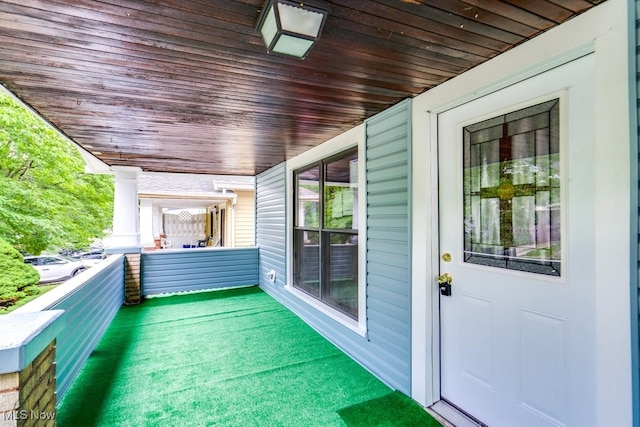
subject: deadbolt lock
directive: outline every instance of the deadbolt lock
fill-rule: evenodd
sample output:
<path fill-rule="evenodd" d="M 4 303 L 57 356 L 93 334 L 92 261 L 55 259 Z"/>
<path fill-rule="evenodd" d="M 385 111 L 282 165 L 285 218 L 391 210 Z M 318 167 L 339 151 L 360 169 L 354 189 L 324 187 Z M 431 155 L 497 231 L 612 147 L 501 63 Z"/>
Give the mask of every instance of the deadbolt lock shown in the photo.
<path fill-rule="evenodd" d="M 441 295 L 446 296 L 451 296 L 452 294 L 452 279 L 453 281 L 451 274 L 447 273 L 444 273 L 438 277 L 438 282 Z"/>

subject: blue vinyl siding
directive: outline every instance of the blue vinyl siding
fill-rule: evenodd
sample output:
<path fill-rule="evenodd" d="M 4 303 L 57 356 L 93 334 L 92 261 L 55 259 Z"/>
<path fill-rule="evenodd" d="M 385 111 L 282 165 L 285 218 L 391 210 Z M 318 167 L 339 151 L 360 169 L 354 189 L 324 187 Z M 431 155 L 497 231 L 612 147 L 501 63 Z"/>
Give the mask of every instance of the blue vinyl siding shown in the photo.
<path fill-rule="evenodd" d="M 411 390 L 411 355 L 410 216 L 410 131 L 411 101 L 407 100 L 366 121 L 366 158 L 360 161 L 366 164 L 367 196 L 367 300 L 359 303 L 367 303 L 367 337 L 362 336 L 309 305 L 284 289 L 286 265 L 286 169 L 281 164 L 257 177 L 256 237 L 260 250 L 260 286 L 302 318 L 315 329 L 374 374 L 391 386 L 409 395 Z M 278 273 L 276 283 L 272 284 L 266 278 L 266 272 L 272 269 Z"/>
<path fill-rule="evenodd" d="M 58 335 L 56 346 L 57 382 L 57 395 L 60 400 L 92 352 L 124 301 L 124 286 L 125 260 L 123 255 L 112 255 L 113 259 L 106 260 L 110 265 L 67 296 L 46 308 L 48 310 L 60 309 L 64 310 L 63 318 L 66 325 L 62 332 Z"/>
<path fill-rule="evenodd" d="M 382 377 L 394 377 L 401 391 L 410 395 L 411 365 L 411 294 L 410 214 L 411 112 L 411 100 L 407 100 L 366 121 L 367 226 L 367 257 L 366 261 L 367 283 L 367 307 L 369 339 L 377 354 L 382 357 L 377 368 Z"/>
<path fill-rule="evenodd" d="M 254 285 L 258 284 L 258 250 L 254 247 L 249 248 L 193 249 L 171 251 L 171 250 L 142 253 L 141 264 L 142 295 L 147 295 L 221 288 Z"/>
<path fill-rule="evenodd" d="M 260 285 L 264 287 L 281 288 L 285 285 L 286 275 L 286 199 L 285 176 L 285 162 L 261 174 L 256 177 L 256 242 L 260 250 Z M 276 272 L 276 280 L 273 284 L 266 279 L 266 274 L 272 270 Z"/>

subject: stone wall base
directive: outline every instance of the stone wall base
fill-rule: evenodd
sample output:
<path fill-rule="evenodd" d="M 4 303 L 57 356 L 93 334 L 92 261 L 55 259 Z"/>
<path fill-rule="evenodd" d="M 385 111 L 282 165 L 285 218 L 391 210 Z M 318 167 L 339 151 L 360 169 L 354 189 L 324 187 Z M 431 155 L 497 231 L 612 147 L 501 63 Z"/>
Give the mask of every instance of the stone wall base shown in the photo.
<path fill-rule="evenodd" d="M 56 407 L 57 403 L 56 386 L 55 339 L 28 365 L 18 373 L 10 373 L 0 374 L 0 427 L 56 426 Z"/>

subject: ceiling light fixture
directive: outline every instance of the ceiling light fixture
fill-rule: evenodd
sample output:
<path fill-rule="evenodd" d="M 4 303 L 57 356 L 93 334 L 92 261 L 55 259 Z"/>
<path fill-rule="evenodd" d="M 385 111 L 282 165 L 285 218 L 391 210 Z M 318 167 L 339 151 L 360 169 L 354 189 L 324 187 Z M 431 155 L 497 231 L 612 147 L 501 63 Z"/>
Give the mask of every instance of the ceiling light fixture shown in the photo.
<path fill-rule="evenodd" d="M 290 56 L 304 59 L 320 37 L 328 12 L 328 7 L 315 3 L 311 4 L 285 0 L 268 0 L 261 12 L 256 29 L 260 33 L 267 48 L 267 52 Z"/>

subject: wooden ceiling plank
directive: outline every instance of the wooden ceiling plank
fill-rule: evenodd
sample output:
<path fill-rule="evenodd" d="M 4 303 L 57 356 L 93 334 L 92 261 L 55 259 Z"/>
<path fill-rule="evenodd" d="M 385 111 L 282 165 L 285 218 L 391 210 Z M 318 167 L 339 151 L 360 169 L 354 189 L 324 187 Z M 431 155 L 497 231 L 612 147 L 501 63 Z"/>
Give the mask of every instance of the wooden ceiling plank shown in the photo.
<path fill-rule="evenodd" d="M 536 0 L 535 3 L 530 0 L 506 0 L 504 1 L 526 11 L 544 18 L 558 24 L 575 15 L 574 12 L 566 8 L 545 0 Z M 545 3 L 541 6 L 539 5 Z"/>
<path fill-rule="evenodd" d="M 428 0 L 419 5 L 391 0 L 356 1 L 332 0 L 332 12 L 320 42 L 305 61 L 267 54 L 254 27 L 264 0 L 217 0 L 214 8 L 210 0 L 32 0 L 0 0 L 0 81 L 78 143 L 84 144 L 109 164 L 136 165 L 146 170 L 255 175 L 344 131 L 402 99 L 416 95 L 514 46 L 563 20 L 591 7 L 585 0 L 538 0 L 532 3 L 521 0 Z"/>
<path fill-rule="evenodd" d="M 180 77 L 173 78 L 168 81 L 162 78 L 154 79 L 149 73 L 146 79 L 142 80 L 133 75 L 118 76 L 111 73 L 102 73 L 89 76 L 78 70 L 60 69 L 53 70 L 45 65 L 36 63 L 20 64 L 20 73 L 15 67 L 15 62 L 5 68 L 7 76 L 11 70 L 15 70 L 14 80 L 28 84 L 27 76 L 29 72 L 33 76 L 30 80 L 31 84 L 44 87 L 51 86 L 51 73 L 55 72 L 55 86 L 78 92 L 91 88 L 101 93 L 119 90 L 137 96 L 155 88 L 159 93 L 181 96 L 190 88 L 189 96 L 209 102 L 220 94 L 219 90 L 224 90 L 224 94 L 234 94 L 239 97 L 274 96 L 287 99 L 293 94 L 299 95 L 304 101 L 319 100 L 333 100 L 336 105 L 352 101 L 358 102 L 371 101 L 384 105 L 407 95 L 405 92 L 389 91 L 384 95 L 375 96 L 367 95 L 362 88 L 366 88 L 362 82 L 357 86 L 318 89 L 301 82 L 285 87 L 280 91 L 274 91 L 266 85 L 249 78 L 245 79 L 241 78 L 232 79 L 224 76 L 207 81 L 187 80 Z M 12 59 L 11 50 L 5 50 L 6 58 Z M 84 78 L 81 84 L 77 84 L 75 76 Z M 39 61 L 44 56 L 37 56 Z"/>
<path fill-rule="evenodd" d="M 483 13 L 481 20 L 478 11 L 462 2 L 454 0 L 431 0 L 427 3 L 411 2 L 399 2 L 395 0 L 374 0 L 378 3 L 397 8 L 417 17 L 421 17 L 435 20 L 453 27 L 460 28 L 467 32 L 502 41 L 511 45 L 520 43 L 526 38 L 538 32 L 536 29 L 488 12 Z"/>
<path fill-rule="evenodd" d="M 532 13 L 528 11 L 515 6 L 503 0 L 464 0 L 465 3 L 475 7 L 479 10 L 478 14 L 482 15 L 484 10 L 495 14 L 537 29 L 539 32 L 553 27 L 556 23 L 551 20 L 547 19 L 540 15 Z M 533 34 L 529 37 L 532 37 L 536 34 Z"/>
<path fill-rule="evenodd" d="M 132 35 L 138 43 L 146 37 L 151 37 L 155 39 L 153 45 L 167 42 L 166 35 L 161 37 L 164 40 L 157 40 L 161 35 L 159 34 L 146 32 L 142 33 L 133 28 L 127 28 L 127 34 L 121 34 L 122 36 L 131 39 Z M 59 14 L 54 15 L 51 19 L 59 22 L 61 27 L 66 28 L 82 28 L 83 24 L 86 27 L 89 23 L 76 19 L 72 19 L 70 23 L 68 19 L 64 19 L 61 10 Z M 101 28 L 107 26 L 106 33 L 112 32 L 116 34 L 124 28 L 121 26 L 115 27 L 111 24 L 106 24 L 101 21 L 97 21 L 92 23 L 88 30 L 102 34 L 106 32 Z M 232 37 L 226 43 L 240 44 L 232 47 L 236 49 L 240 46 L 246 46 L 246 43 L 237 40 L 237 34 L 232 33 Z M 258 38 L 252 37 L 257 46 L 256 54 L 263 54 L 263 49 Z M 448 54 L 457 57 L 461 57 L 460 53 L 453 53 L 448 49 Z M 191 41 L 201 40 L 201 37 L 192 39 Z M 45 27 L 46 25 L 39 24 L 38 27 L 41 28 Z M 339 41 L 344 45 L 344 38 Z M 353 54 L 346 57 L 347 60 Z M 211 38 L 207 34 L 207 39 Z M 219 35 L 216 40 L 220 39 Z M 225 30 L 224 34 L 228 34 Z M 174 39 L 177 36 L 173 35 Z M 208 44 L 204 47 L 209 47 Z M 189 33 L 192 35 L 196 33 Z M 78 12 L 76 15 L 80 15 Z"/>
<path fill-rule="evenodd" d="M 335 8 L 328 19 L 332 19 L 336 16 L 356 23 L 375 28 L 386 33 L 407 37 L 411 37 L 422 42 L 442 44 L 443 38 L 447 39 L 447 44 L 453 48 L 475 53 L 481 56 L 490 56 L 497 52 L 503 51 L 509 47 L 510 43 L 480 34 L 471 32 L 459 23 L 452 25 L 448 22 L 442 22 L 437 19 L 441 15 L 431 14 L 416 15 L 395 7 L 391 7 L 385 4 L 371 1 L 367 8 L 367 13 L 363 13 L 358 10 L 347 8 Z M 518 36 L 516 41 L 512 41 L 511 44 L 520 42 L 522 38 Z"/>
<path fill-rule="evenodd" d="M 330 34 L 336 29 L 342 29 L 350 36 L 344 40 L 351 50 L 360 50 L 372 45 L 365 41 L 369 38 L 378 39 L 382 41 L 393 41 L 396 46 L 394 50 L 401 51 L 397 45 L 406 45 L 411 48 L 419 45 L 436 53 L 447 56 L 458 57 L 475 56 L 485 58 L 493 56 L 500 51 L 467 43 L 454 39 L 449 39 L 445 36 L 416 30 L 407 27 L 403 29 L 411 33 L 412 37 L 405 36 L 402 30 L 397 31 L 378 26 L 368 26 L 346 19 L 333 18 L 331 29 L 327 30 L 323 37 Z"/>
<path fill-rule="evenodd" d="M 421 83 L 419 80 L 416 80 L 416 83 L 419 84 L 424 84 L 424 82 Z M 121 58 L 121 61 L 125 61 L 124 57 L 122 60 Z M 361 72 L 364 73 L 364 70 Z M 85 60 L 86 62 L 86 58 L 85 56 Z M 415 77 L 412 78 L 416 79 Z M 441 78 L 440 81 L 442 80 Z M 431 83 L 433 83 L 432 81 Z M 437 80 L 436 81 L 437 83 Z"/>
<path fill-rule="evenodd" d="M 67 23 L 61 22 L 59 27 L 50 29 L 47 28 L 46 21 L 41 20 L 38 22 L 32 22 L 31 27 L 34 31 L 47 36 L 49 40 L 63 36 L 64 32 L 68 31 Z M 143 44 L 150 48 L 156 48 L 159 43 L 162 47 L 162 51 L 164 54 L 173 52 L 175 55 L 187 46 L 181 45 L 174 45 L 172 46 L 165 44 L 168 43 L 166 37 L 161 40 L 157 40 L 157 35 L 155 40 Z M 128 35 L 121 34 L 119 39 L 115 39 L 118 35 L 114 33 L 106 33 L 98 28 L 92 28 L 90 33 L 104 34 L 97 42 L 103 42 L 109 39 L 106 36 L 114 37 L 115 44 L 119 46 L 123 45 L 122 38 L 130 39 L 131 37 Z M 428 57 L 422 59 L 426 62 L 420 64 L 420 68 L 425 68 L 428 72 L 430 67 L 442 64 L 439 68 L 444 69 L 442 66 L 446 66 L 442 58 L 435 58 L 432 54 Z M 235 49 L 243 43 L 232 38 L 224 43 L 231 43 L 228 48 Z M 414 63 L 418 58 L 414 55 L 401 58 L 396 58 L 409 63 Z M 210 51 L 213 46 L 200 44 L 201 48 L 201 53 Z M 347 65 L 353 56 L 353 52 L 346 56 L 342 62 Z M 23 32 L 26 26 L 26 22 L 21 22 L 18 25 Z M 89 38 L 93 37 L 92 34 L 81 33 L 80 37 Z M 138 37 L 133 45 L 138 45 L 145 39 Z M 261 45 L 255 55 L 264 56 Z M 474 64 L 470 62 L 462 66 L 465 70 Z M 456 68 L 451 71 L 459 73 L 460 66 Z M 399 56 L 397 51 L 390 54 L 395 57 Z M 344 44 L 343 36 L 342 34 L 339 43 Z M 378 52 L 377 58 L 385 57 Z M 3 18 L 0 23 L 9 21 Z M 232 60 L 237 61 L 237 54 Z M 416 63 L 415 69 L 419 69 Z M 184 54 L 191 53 L 195 52 L 185 52 Z M 419 49 L 413 49 L 417 52 Z M 323 61 L 319 64 L 325 64 Z"/>
<path fill-rule="evenodd" d="M 140 97 L 142 93 L 150 89 L 153 84 L 149 79 L 142 81 L 125 76 L 123 82 L 118 82 L 119 78 L 111 74 L 100 74 L 93 77 L 86 77 L 81 71 L 66 69 L 56 69 L 55 86 L 47 76 L 51 70 L 45 66 L 31 63 L 29 66 L 22 65 L 21 71 L 32 70 L 36 79 L 32 84 L 47 87 L 51 86 L 68 88 L 72 91 L 79 91 L 88 89 L 87 85 L 91 84 L 98 95 L 105 95 L 112 91 L 129 88 L 136 88 L 135 96 Z M 200 98 L 209 103 L 219 94 L 212 92 L 216 87 L 211 86 L 206 87 L 197 86 L 198 92 L 187 93 L 189 97 L 196 99 Z M 178 80 L 174 84 L 178 85 L 173 92 L 171 86 L 163 85 L 163 81 L 159 79 L 159 85 L 157 93 L 174 93 L 178 96 L 185 95 L 186 83 Z M 273 92 L 273 96 L 281 97 L 286 100 L 293 94 L 305 89 L 304 85 L 298 86 L 294 85 L 281 92 Z M 346 92 L 333 91 L 337 95 L 333 98 L 336 105 L 344 103 L 351 92 Z M 309 100 L 313 99 L 314 95 L 320 93 L 310 89 L 305 96 Z M 82 84 L 75 83 L 75 76 L 85 76 Z M 245 93 L 244 97 L 258 98 L 252 93 Z M 67 86 L 59 77 L 67 75 Z M 236 90 L 229 87 L 226 93 L 232 93 Z M 393 96 L 397 96 L 407 92 L 396 92 Z M 356 102 L 363 102 L 365 99 L 355 99 Z M 241 87 L 238 96 L 243 96 Z M 11 70 L 13 66 L 9 65 L 6 69 Z M 317 99 L 321 100 L 322 96 L 317 95 Z M 390 102 L 390 98 L 387 98 L 386 102 Z M 250 85 L 246 88 L 251 89 Z"/>
<path fill-rule="evenodd" d="M 514 34 L 523 38 L 529 38 L 538 33 L 541 29 L 527 25 L 503 15 L 495 13 L 489 10 L 479 8 L 463 0 L 429 0 L 427 5 L 424 1 L 417 4 L 406 2 L 399 3 L 398 7 L 417 7 L 417 13 L 420 14 L 423 7 L 432 8 L 442 11 L 446 14 L 451 14 L 451 19 L 468 19 L 460 24 L 467 26 L 469 21 L 481 23 L 481 28 L 494 29 L 499 32 L 504 32 L 508 34 Z M 391 2 L 394 0 L 375 0 L 378 1 Z M 474 31 L 475 26 L 468 30 Z"/>
<path fill-rule="evenodd" d="M 552 3 L 557 4 L 556 5 L 570 10 L 576 13 L 581 13 L 590 8 L 600 3 L 605 0 L 547 0 Z"/>

